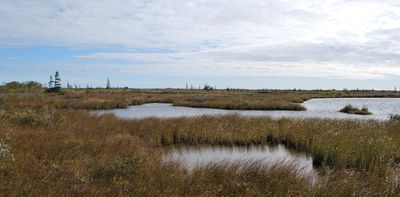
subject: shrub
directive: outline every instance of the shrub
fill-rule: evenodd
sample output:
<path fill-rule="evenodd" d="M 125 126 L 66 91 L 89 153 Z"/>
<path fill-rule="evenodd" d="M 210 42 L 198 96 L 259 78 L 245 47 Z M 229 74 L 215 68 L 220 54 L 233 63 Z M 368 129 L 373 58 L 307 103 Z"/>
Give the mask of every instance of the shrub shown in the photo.
<path fill-rule="evenodd" d="M 400 115 L 398 114 L 390 114 L 389 116 L 389 120 L 392 121 L 400 121 Z"/>
<path fill-rule="evenodd" d="M 0 97 L 0 117 L 4 115 L 5 113 L 7 108 L 6 103 L 4 98 Z"/>
<path fill-rule="evenodd" d="M 60 88 L 48 88 L 50 89 L 46 89 L 45 92 L 46 93 L 57 93 L 61 95 L 65 95 L 65 92 Z"/>
<path fill-rule="evenodd" d="M 97 182 L 109 181 L 114 180 L 117 178 L 128 177 L 135 174 L 137 171 L 137 167 L 139 160 L 138 158 L 115 158 L 115 160 L 107 164 L 109 165 L 103 166 L 95 170 L 92 174 L 92 181 Z"/>
<path fill-rule="evenodd" d="M 42 88 L 42 85 L 38 82 L 33 81 L 21 82 L 14 81 L 12 82 L 6 83 L 5 86 L 8 89 L 24 89 L 22 88 L 31 89 L 38 89 Z"/>
<path fill-rule="evenodd" d="M 40 121 L 40 119 L 41 119 L 39 114 L 38 114 L 34 111 L 30 109 L 25 112 L 21 114 L 21 116 L 19 120 L 21 124 L 36 125 L 38 125 Z"/>
<path fill-rule="evenodd" d="M 203 89 L 207 91 L 215 90 L 214 89 L 214 88 L 207 84 L 205 84 Z"/>
<path fill-rule="evenodd" d="M 373 113 L 369 112 L 368 107 L 364 106 L 360 109 L 356 107 L 354 107 L 350 104 L 347 105 L 341 109 L 340 108 L 339 112 L 351 114 L 364 115 L 370 115 Z"/>
<path fill-rule="evenodd" d="M 0 167 L 2 166 L 3 162 L 3 160 L 9 159 L 14 160 L 14 157 L 10 150 L 11 148 L 5 143 L 10 140 L 11 140 L 11 135 L 10 133 L 6 133 L 3 138 L 0 138 Z"/>
<path fill-rule="evenodd" d="M 43 107 L 39 110 L 28 109 L 26 110 L 19 110 L 7 111 L 6 115 L 10 118 L 8 119 L 13 122 L 21 125 L 40 126 L 54 126 L 58 121 L 62 121 L 65 117 L 65 112 L 63 111 L 57 111 L 54 109 L 46 107 Z"/>

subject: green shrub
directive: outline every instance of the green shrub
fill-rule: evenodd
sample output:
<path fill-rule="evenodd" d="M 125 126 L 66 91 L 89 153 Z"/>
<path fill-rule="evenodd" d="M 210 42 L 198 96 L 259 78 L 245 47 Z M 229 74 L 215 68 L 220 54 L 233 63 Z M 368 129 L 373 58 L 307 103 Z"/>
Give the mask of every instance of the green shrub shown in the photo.
<path fill-rule="evenodd" d="M 397 121 L 395 122 L 400 121 L 400 115 L 398 114 L 390 114 L 389 116 L 389 120 L 392 121 Z"/>
<path fill-rule="evenodd" d="M 20 118 L 19 120 L 21 124 L 38 125 L 40 121 L 40 115 L 35 112 L 36 111 L 31 110 L 27 110 Z"/>
<path fill-rule="evenodd" d="M 7 83 L 3 86 L 8 89 L 41 89 L 42 87 L 42 85 L 38 82 L 33 81 L 21 82 L 14 81 L 12 82 Z"/>
<path fill-rule="evenodd" d="M 351 114 L 364 115 L 370 115 L 373 113 L 369 112 L 368 107 L 364 106 L 360 109 L 356 107 L 354 107 L 350 104 L 347 105 L 341 109 L 340 108 L 339 112 Z"/>
<path fill-rule="evenodd" d="M 133 158 L 116 158 L 115 160 L 109 163 L 105 166 L 99 168 L 92 173 L 92 181 L 97 182 L 106 182 L 114 180 L 117 178 L 128 177 L 135 174 L 137 171 L 137 167 L 139 159 Z"/>

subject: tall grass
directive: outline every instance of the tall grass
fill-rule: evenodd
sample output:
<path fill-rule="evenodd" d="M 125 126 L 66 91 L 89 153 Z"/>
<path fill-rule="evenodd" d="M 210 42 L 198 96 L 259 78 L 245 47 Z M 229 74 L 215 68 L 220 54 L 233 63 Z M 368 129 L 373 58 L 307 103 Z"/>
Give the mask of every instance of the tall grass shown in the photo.
<path fill-rule="evenodd" d="M 174 97 L 170 91 L 163 96 L 158 93 L 127 93 L 132 95 L 87 92 L 79 92 L 72 94 L 67 91 L 66 95 L 39 94 L 30 92 L 2 94 L 3 101 L 0 106 L 0 137 L 8 133 L 12 136 L 6 143 L 11 157 L 1 158 L 0 179 L 0 194 L 8 196 L 27 196 L 31 195 L 46 196 L 189 196 L 356 196 L 396 196 L 400 191 L 395 160 L 400 157 L 400 123 L 396 121 L 389 122 L 371 121 L 309 119 L 301 120 L 292 119 L 248 118 L 233 115 L 227 116 L 163 119 L 151 118 L 140 120 L 119 120 L 114 115 L 92 116 L 84 110 L 74 110 L 88 105 L 83 101 L 97 103 L 119 99 L 114 102 L 153 101 L 173 101 Z M 315 186 L 311 184 L 292 167 L 279 165 L 269 168 L 253 163 L 243 168 L 238 165 L 217 164 L 200 167 L 192 171 L 185 170 L 175 163 L 162 163 L 163 147 L 168 144 L 215 144 L 244 145 L 265 143 L 281 143 L 291 148 L 312 154 L 316 164 L 329 166 L 331 170 L 329 175 L 320 177 Z M 193 94 L 187 97 L 179 94 L 175 97 L 193 98 Z M 206 96 L 205 100 L 212 98 Z"/>
<path fill-rule="evenodd" d="M 294 195 L 298 196 L 345 195 L 380 195 L 395 196 L 399 190 L 399 186 L 396 182 L 394 168 L 390 167 L 393 156 L 398 155 L 398 130 L 399 126 L 380 122 L 304 120 L 256 118 L 244 118 L 237 116 L 182 118 L 171 119 L 119 120 L 111 115 L 97 117 L 91 116 L 83 111 L 68 111 L 54 111 L 57 115 L 51 125 L 32 122 L 21 123 L 18 119 L 24 116 L 15 117 L 11 115 L 7 117 L 8 124 L 1 126 L 0 135 L 6 132 L 12 133 L 13 137 L 8 143 L 14 155 L 14 161 L 9 160 L 0 173 L 0 192 L 4 194 L 17 195 L 58 195 L 62 194 L 79 195 L 123 195 L 127 194 L 145 196 L 188 196 L 207 195 L 211 196 L 232 195 Z M 173 163 L 166 164 L 161 162 L 163 143 L 210 144 L 255 144 L 269 142 L 282 142 L 295 148 L 313 153 L 320 152 L 324 158 L 334 158 L 335 163 L 330 163 L 333 170 L 329 176 L 320 180 L 313 186 L 293 168 L 282 166 L 267 168 L 256 163 L 248 165 L 241 170 L 237 170 L 239 166 L 220 164 L 201 167 L 189 172 Z M 48 108 L 43 109 L 31 113 L 48 113 Z"/>
<path fill-rule="evenodd" d="M 371 121 L 334 120 L 314 119 L 297 120 L 293 119 L 247 118 L 236 116 L 222 116 L 218 117 L 179 118 L 166 120 L 156 119 L 149 119 L 125 122 L 132 128 L 131 133 L 139 134 L 148 139 L 152 139 L 154 143 L 169 144 L 177 144 L 181 143 L 190 144 L 209 144 L 242 145 L 270 143 L 282 143 L 289 147 L 299 150 L 311 153 L 314 157 L 315 164 L 326 165 L 332 166 L 338 168 L 354 168 L 367 170 L 377 164 L 386 163 L 395 157 L 400 155 L 400 149 L 396 140 L 399 140 L 398 131 L 398 124 L 391 125 L 385 122 Z"/>
<path fill-rule="evenodd" d="M 63 89 L 64 95 L 52 94 L 40 94 L 45 89 L 31 88 L 26 87 L 17 89 L 4 86 L 0 86 L 0 91 L 5 96 L 10 98 L 9 102 L 20 107 L 27 106 L 34 106 L 53 105 L 59 108 L 78 109 L 101 109 L 124 108 L 130 105 L 159 102 L 164 103 L 171 103 L 176 106 L 182 106 L 212 108 L 226 109 L 247 110 L 306 110 L 303 106 L 299 104 L 306 100 L 314 98 L 349 97 L 400 97 L 400 92 L 380 91 L 286 91 L 282 90 L 270 91 L 229 90 L 231 91 L 216 90 L 212 91 L 192 90 L 176 90 L 172 89 L 160 90 L 142 90 L 120 89 Z M 22 99 L 24 103 L 17 102 Z"/>

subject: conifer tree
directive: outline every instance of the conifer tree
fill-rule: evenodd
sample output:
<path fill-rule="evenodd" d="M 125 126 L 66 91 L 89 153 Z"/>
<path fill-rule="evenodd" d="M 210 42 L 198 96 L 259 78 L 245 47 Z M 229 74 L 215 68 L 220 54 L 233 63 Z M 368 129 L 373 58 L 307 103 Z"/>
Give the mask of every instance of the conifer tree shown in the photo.
<path fill-rule="evenodd" d="M 50 77 L 50 81 L 48 83 L 48 88 L 50 89 L 54 88 L 54 82 L 52 74 Z"/>
<path fill-rule="evenodd" d="M 109 78 L 107 78 L 107 82 L 106 89 L 110 89 L 111 88 L 111 84 Z"/>
<path fill-rule="evenodd" d="M 57 92 L 61 90 L 61 79 L 58 71 L 57 70 L 55 74 L 54 87 L 54 91 Z"/>

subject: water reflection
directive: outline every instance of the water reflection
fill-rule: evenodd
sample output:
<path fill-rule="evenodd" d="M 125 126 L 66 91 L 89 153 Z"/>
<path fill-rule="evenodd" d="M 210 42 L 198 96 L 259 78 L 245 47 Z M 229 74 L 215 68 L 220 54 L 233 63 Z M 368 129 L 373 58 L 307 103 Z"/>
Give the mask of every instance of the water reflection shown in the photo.
<path fill-rule="evenodd" d="M 178 162 L 183 167 L 189 170 L 209 164 L 214 163 L 234 164 L 245 165 L 252 162 L 259 162 L 261 165 L 270 166 L 275 164 L 280 165 L 285 165 L 296 168 L 301 174 L 311 178 L 313 182 L 317 179 L 318 172 L 313 168 L 312 157 L 304 153 L 289 150 L 282 145 L 272 146 L 268 145 L 250 146 L 209 146 L 205 145 L 195 146 L 185 146 L 181 145 L 179 146 L 174 146 L 167 148 L 166 153 L 163 158 L 164 161 L 169 161 Z"/>

